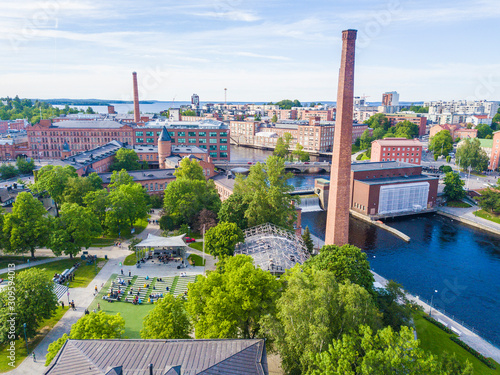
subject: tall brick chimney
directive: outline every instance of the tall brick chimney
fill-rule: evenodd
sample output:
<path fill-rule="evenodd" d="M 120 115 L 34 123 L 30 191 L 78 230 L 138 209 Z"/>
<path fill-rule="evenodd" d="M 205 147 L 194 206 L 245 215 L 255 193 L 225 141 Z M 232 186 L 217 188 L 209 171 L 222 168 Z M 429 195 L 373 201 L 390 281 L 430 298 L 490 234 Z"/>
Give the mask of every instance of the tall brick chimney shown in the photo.
<path fill-rule="evenodd" d="M 133 72 L 133 81 L 134 101 L 134 122 L 138 124 L 141 120 L 139 105 L 139 95 L 138 91 L 137 74 L 136 72 Z"/>
<path fill-rule="evenodd" d="M 350 204 L 351 164 L 352 127 L 353 111 L 354 81 L 355 45 L 357 30 L 344 30 L 342 34 L 342 52 L 339 78 L 335 128 L 331 170 L 330 188 L 325 239 L 325 245 L 336 245 L 340 246 L 348 243 L 349 237 L 349 214 Z"/>

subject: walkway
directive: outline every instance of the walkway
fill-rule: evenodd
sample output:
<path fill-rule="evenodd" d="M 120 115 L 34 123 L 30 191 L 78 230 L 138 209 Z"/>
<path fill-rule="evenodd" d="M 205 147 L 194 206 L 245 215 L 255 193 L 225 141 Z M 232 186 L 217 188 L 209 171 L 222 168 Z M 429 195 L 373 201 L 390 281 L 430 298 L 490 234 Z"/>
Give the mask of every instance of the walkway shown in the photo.
<path fill-rule="evenodd" d="M 31 261 L 28 263 L 18 265 L 14 266 L 16 271 L 34 266 L 43 264 L 53 262 L 58 260 L 67 259 L 66 257 L 51 257 L 53 258 L 44 259 L 36 261 Z M 0 274 L 7 273 L 9 269 L 7 268 L 2 268 L 4 269 L 0 269 Z M 42 254 L 37 251 L 36 253 L 37 255 L 42 256 Z M 47 250 L 52 256 L 53 254 L 51 250 Z"/>
<path fill-rule="evenodd" d="M 438 213 L 441 212 L 456 217 L 457 220 L 464 219 L 464 223 L 465 223 L 496 234 L 500 234 L 500 224 L 491 221 L 474 215 L 473 212 L 480 209 L 479 207 L 475 206 L 467 208 L 456 208 L 443 206 L 438 208 Z"/>
<path fill-rule="evenodd" d="M 126 256 L 130 254 L 127 241 L 122 243 L 121 248 L 114 246 L 99 248 L 88 248 L 89 254 L 96 255 L 100 257 L 108 256 L 108 261 L 91 283 L 85 288 L 70 288 L 69 300 L 75 300 L 76 311 L 68 310 L 65 314 L 35 349 L 37 363 L 33 362 L 32 358 L 28 357 L 15 369 L 5 374 L 40 375 L 47 369 L 44 365 L 47 351 L 49 344 L 58 339 L 65 333 L 69 333 L 71 327 L 79 318 L 83 316 L 86 308 L 91 304 L 94 299 L 94 289 L 96 284 L 100 290 L 101 285 L 106 283 L 113 274 L 120 274 L 122 269 L 127 276 L 129 271 L 132 275 L 145 276 L 179 276 L 180 272 L 184 272 L 188 275 L 204 274 L 205 267 L 190 267 L 178 270 L 175 263 L 160 266 L 156 263 L 148 262 L 139 269 L 134 266 L 122 266 L 123 262 Z M 144 231 L 137 236 L 138 238 L 145 239 L 149 233 L 156 234 L 160 234 L 160 229 L 158 225 L 149 224 Z M 51 250 L 41 249 L 36 252 L 36 256 L 50 256 Z M 213 267 L 214 262 L 212 256 L 206 254 L 207 264 L 208 267 Z M 158 209 L 155 213 L 150 215 L 152 219 L 158 219 Z M 189 253 L 203 254 L 194 249 L 190 249 Z M 43 261 L 47 262 L 56 260 L 56 258 Z M 35 265 L 35 261 L 29 265 L 31 266 Z"/>
<path fill-rule="evenodd" d="M 435 319 L 439 319 L 447 325 L 456 329 L 461 332 L 460 339 L 485 356 L 493 358 L 496 362 L 500 363 L 500 349 L 494 346 L 478 335 L 462 325 L 435 309 L 433 307 L 432 311 L 432 315 Z M 408 299 L 416 302 L 425 309 L 423 310 L 429 313 L 430 306 L 416 296 L 406 293 Z M 376 282 L 380 282 L 384 287 L 388 280 L 372 271 Z M 320 248 L 324 245 L 324 241 L 311 233 L 314 244 Z"/>

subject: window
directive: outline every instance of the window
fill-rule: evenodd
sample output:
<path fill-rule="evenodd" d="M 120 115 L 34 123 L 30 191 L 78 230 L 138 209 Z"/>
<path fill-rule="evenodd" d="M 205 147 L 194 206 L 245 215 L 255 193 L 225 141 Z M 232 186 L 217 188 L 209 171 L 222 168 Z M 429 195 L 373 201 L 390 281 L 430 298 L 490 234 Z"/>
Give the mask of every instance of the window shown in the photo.
<path fill-rule="evenodd" d="M 217 143 L 217 139 L 213 139 L 212 137 L 209 141 L 209 143 L 214 144 L 216 144 Z"/>
<path fill-rule="evenodd" d="M 217 145 L 210 145 L 209 148 L 211 151 L 217 151 Z"/>
<path fill-rule="evenodd" d="M 226 152 L 220 152 L 220 157 L 222 158 L 226 158 L 228 157 L 228 153 Z"/>
<path fill-rule="evenodd" d="M 168 132 L 171 137 L 174 137 L 175 136 L 175 132 Z"/>
<path fill-rule="evenodd" d="M 178 136 L 183 137 L 185 136 L 185 132 L 178 132 Z"/>
<path fill-rule="evenodd" d="M 146 136 L 151 137 L 155 136 L 154 135 L 154 132 L 152 131 L 148 131 L 150 132 L 146 132 Z"/>
<path fill-rule="evenodd" d="M 171 138 L 171 143 L 174 144 L 175 144 L 175 138 Z"/>
<path fill-rule="evenodd" d="M 146 141 L 148 143 L 154 143 L 155 142 L 154 138 L 147 138 Z"/>
<path fill-rule="evenodd" d="M 179 138 L 178 141 L 178 143 L 186 143 L 186 139 L 184 138 Z"/>
<path fill-rule="evenodd" d="M 199 143 L 205 144 L 206 142 L 207 144 L 206 139 L 202 138 L 204 139 L 200 138 L 199 141 Z"/>
<path fill-rule="evenodd" d="M 141 131 L 136 131 L 136 136 L 139 136 L 137 137 L 143 136 L 143 132 Z"/>
<path fill-rule="evenodd" d="M 155 190 L 158 190 L 158 183 L 155 183 Z"/>
<path fill-rule="evenodd" d="M 227 143 L 227 139 L 220 139 L 220 143 Z"/>
<path fill-rule="evenodd" d="M 211 137 L 217 137 L 217 133 L 215 132 L 210 132 L 209 135 Z"/>
<path fill-rule="evenodd" d="M 187 142 L 192 144 L 197 142 L 198 141 L 194 138 L 190 138 L 187 140 L 189 141 Z"/>
<path fill-rule="evenodd" d="M 217 152 L 211 152 L 209 153 L 210 157 L 215 158 L 217 158 Z"/>
<path fill-rule="evenodd" d="M 136 143 L 143 143 L 144 142 L 143 138 L 137 138 L 136 141 Z"/>
<path fill-rule="evenodd" d="M 159 187 L 160 190 L 163 190 L 163 184 L 160 184 Z"/>
<path fill-rule="evenodd" d="M 196 132 L 188 132 L 188 136 L 192 137 L 196 137 Z"/>
<path fill-rule="evenodd" d="M 223 149 L 224 151 L 227 150 L 227 145 L 221 145 L 220 148 L 221 152 Z"/>
<path fill-rule="evenodd" d="M 221 132 L 218 134 L 222 137 L 226 137 L 227 136 L 227 132 Z"/>
<path fill-rule="evenodd" d="M 199 132 L 198 134 L 201 138 L 202 136 L 205 137 L 206 136 L 206 132 Z"/>
<path fill-rule="evenodd" d="M 157 137 L 159 137 L 161 133 L 162 132 L 156 132 Z"/>
<path fill-rule="evenodd" d="M 198 145 L 199 148 L 204 149 L 206 150 L 207 148 L 207 146 L 203 145 Z"/>

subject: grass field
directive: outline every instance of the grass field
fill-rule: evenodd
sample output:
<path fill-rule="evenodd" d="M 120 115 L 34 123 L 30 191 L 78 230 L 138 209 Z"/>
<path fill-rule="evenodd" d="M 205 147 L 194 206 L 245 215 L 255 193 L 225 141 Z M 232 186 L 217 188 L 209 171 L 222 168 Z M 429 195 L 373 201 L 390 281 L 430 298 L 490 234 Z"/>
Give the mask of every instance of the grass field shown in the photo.
<path fill-rule="evenodd" d="M 49 257 L 36 257 L 36 259 L 31 259 L 29 255 L 25 257 L 23 256 L 3 255 L 1 256 L 0 257 L 0 269 L 7 268 L 9 263 L 10 264 L 14 264 L 18 265 L 26 263 L 29 258 L 31 260 L 30 261 L 47 259 Z"/>
<path fill-rule="evenodd" d="M 445 332 L 430 322 L 426 320 L 419 315 L 415 314 L 414 319 L 418 337 L 421 342 L 421 347 L 426 350 L 434 354 L 439 355 L 444 351 L 450 353 L 456 353 L 458 359 L 465 362 L 466 358 L 474 365 L 474 375 L 500 375 L 500 365 L 496 366 L 496 370 L 492 370 L 464 349 L 449 339 L 451 335 Z"/>
<path fill-rule="evenodd" d="M 479 211 L 475 211 L 474 214 L 475 215 L 484 219 L 486 219 L 496 223 L 500 224 L 500 215 L 494 215 L 483 210 L 477 210 Z"/>
<path fill-rule="evenodd" d="M 69 269 L 77 262 L 81 263 L 79 267 L 75 272 L 75 280 L 69 283 L 69 288 L 86 287 L 95 276 L 96 275 L 95 268 L 96 268 L 94 264 L 90 265 L 86 265 L 86 262 L 78 258 L 70 259 L 65 259 L 56 261 L 49 263 L 39 265 L 33 267 L 36 268 L 43 269 L 45 274 L 52 279 L 55 273 L 62 273 L 65 269 Z M 99 257 L 97 265 L 97 273 L 102 268 L 107 261 Z M 0 278 L 6 278 L 7 274 L 1 274 Z"/>
<path fill-rule="evenodd" d="M 54 316 L 46 320 L 42 321 L 40 326 L 39 333 L 37 336 L 30 340 L 28 340 L 28 344 L 30 352 L 39 344 L 48 332 L 52 329 L 65 313 L 68 308 L 66 307 L 63 309 L 59 306 Z M 11 371 L 14 368 L 8 365 L 9 361 L 7 357 L 8 354 L 6 345 L 0 345 L 0 373 Z M 24 339 L 19 339 L 21 340 L 16 340 L 16 357 L 15 366 L 17 367 L 26 357 L 26 345 Z"/>
<path fill-rule="evenodd" d="M 188 257 L 188 261 L 194 262 L 195 266 L 202 266 L 206 265 L 203 263 L 205 263 L 202 257 L 196 254 L 192 254 Z"/>
<path fill-rule="evenodd" d="M 112 234 L 99 237 L 93 239 L 91 246 L 94 247 L 103 247 L 112 246 L 119 238 L 118 233 L 112 233 Z M 140 233 L 148 226 L 147 218 L 145 219 L 138 219 L 134 225 L 135 231 L 132 235 L 128 229 L 126 232 L 122 232 L 120 237 L 123 239 L 129 239 Z"/>
<path fill-rule="evenodd" d="M 450 207 L 459 208 L 467 208 L 471 207 L 471 205 L 467 203 L 460 201 L 448 201 L 450 202 L 446 202 L 446 206 Z"/>
<path fill-rule="evenodd" d="M 135 265 L 136 263 L 136 255 L 134 251 L 133 253 L 132 253 L 126 257 L 123 263 L 124 265 L 128 266 Z"/>
<path fill-rule="evenodd" d="M 197 250 L 202 251 L 203 249 L 203 243 L 201 242 L 193 242 L 189 244 L 189 248 L 190 247 Z"/>

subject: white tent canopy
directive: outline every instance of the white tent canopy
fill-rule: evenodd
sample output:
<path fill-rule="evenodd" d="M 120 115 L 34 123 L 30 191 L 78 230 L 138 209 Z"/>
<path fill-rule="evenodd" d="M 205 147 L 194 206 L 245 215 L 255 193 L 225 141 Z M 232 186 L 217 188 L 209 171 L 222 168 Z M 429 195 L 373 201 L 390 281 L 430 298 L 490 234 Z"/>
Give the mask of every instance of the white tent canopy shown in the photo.
<path fill-rule="evenodd" d="M 171 237 L 165 237 L 148 234 L 147 238 L 135 246 L 137 248 L 152 248 L 183 247 L 187 247 L 187 245 L 184 241 L 185 233 L 179 236 Z"/>

